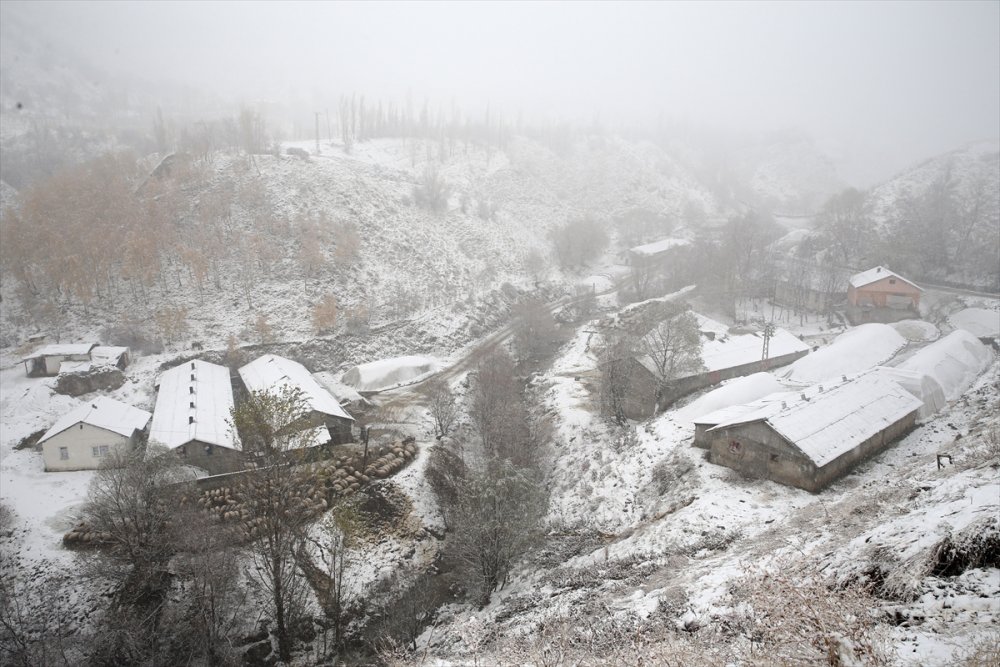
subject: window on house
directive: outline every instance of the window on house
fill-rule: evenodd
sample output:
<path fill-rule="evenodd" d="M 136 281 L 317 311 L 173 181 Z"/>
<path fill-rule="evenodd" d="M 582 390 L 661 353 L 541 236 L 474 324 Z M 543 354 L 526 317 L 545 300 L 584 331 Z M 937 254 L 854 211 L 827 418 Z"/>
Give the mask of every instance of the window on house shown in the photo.
<path fill-rule="evenodd" d="M 109 452 L 109 446 L 105 445 L 98 446 L 93 446 L 92 451 L 93 457 L 97 458 L 101 458 L 107 456 Z"/>
<path fill-rule="evenodd" d="M 186 447 L 185 445 L 181 445 L 178 449 L 179 454 L 182 458 L 186 456 Z"/>
<path fill-rule="evenodd" d="M 69 455 L 68 448 L 66 447 L 60 447 L 59 450 L 60 460 L 67 460 L 69 459 Z"/>
<path fill-rule="evenodd" d="M 896 280 L 894 278 L 890 278 L 889 283 L 892 284 L 896 284 Z"/>
<path fill-rule="evenodd" d="M 213 453 L 213 446 L 211 445 L 206 445 L 205 447 L 205 451 L 206 455 L 211 456 Z"/>
<path fill-rule="evenodd" d="M 773 462 L 778 462 L 779 458 L 779 454 L 771 454 L 770 457 L 770 461 Z"/>
<path fill-rule="evenodd" d="M 729 452 L 736 454 L 741 451 L 741 442 L 734 440 L 729 443 Z"/>

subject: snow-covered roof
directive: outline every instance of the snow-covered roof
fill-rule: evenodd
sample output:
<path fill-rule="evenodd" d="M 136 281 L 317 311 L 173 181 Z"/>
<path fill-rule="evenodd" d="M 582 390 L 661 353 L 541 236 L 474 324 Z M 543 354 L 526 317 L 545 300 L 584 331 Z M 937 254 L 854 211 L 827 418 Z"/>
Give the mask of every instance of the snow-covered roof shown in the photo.
<path fill-rule="evenodd" d="M 964 329 L 957 329 L 948 335 L 925 347 L 897 367 L 903 370 L 914 371 L 930 375 L 940 384 L 948 400 L 956 400 L 966 391 L 991 362 L 993 356 L 989 349 L 979 341 L 975 335 Z"/>
<path fill-rule="evenodd" d="M 686 246 L 690 244 L 689 240 L 678 238 L 667 238 L 659 241 L 630 248 L 630 252 L 637 255 L 650 256 L 654 256 L 676 247 Z"/>
<path fill-rule="evenodd" d="M 919 290 L 924 291 L 920 287 L 896 273 L 882 266 L 878 266 L 863 272 L 855 274 L 850 278 L 850 283 L 853 287 L 858 288 L 881 280 L 888 277 L 894 277 L 907 283 Z"/>
<path fill-rule="evenodd" d="M 701 424 L 700 418 L 728 407 L 745 404 L 787 389 L 772 373 L 759 372 L 749 375 L 731 379 L 718 388 L 707 393 L 674 412 L 674 419 L 681 421 L 691 421 Z"/>
<path fill-rule="evenodd" d="M 763 334 L 759 332 L 744 334 L 718 336 L 713 340 L 702 340 L 702 359 L 707 371 L 721 370 L 762 360 L 763 344 Z M 809 351 L 810 347 L 791 333 L 778 327 L 768 342 L 769 358 L 775 358 L 790 354 Z"/>
<path fill-rule="evenodd" d="M 351 416 L 342 408 L 337 400 L 325 389 L 318 382 L 303 365 L 289 359 L 271 354 L 267 354 L 240 368 L 239 373 L 249 391 L 280 391 L 287 387 L 298 389 L 311 410 L 333 416 L 353 420 Z"/>
<path fill-rule="evenodd" d="M 762 360 L 763 350 L 763 332 L 757 332 L 742 334 L 731 334 L 725 325 L 694 312 L 700 331 L 703 335 L 701 342 L 701 357 L 705 369 L 695 374 L 737 367 Z M 772 359 L 790 354 L 809 351 L 810 347 L 805 343 L 786 330 L 778 328 L 771 337 L 768 348 L 768 358 Z M 654 375 L 659 375 L 655 365 L 649 356 L 640 356 L 636 360 Z M 709 333 L 714 339 L 709 340 Z"/>
<path fill-rule="evenodd" d="M 343 383 L 362 391 L 374 391 L 410 381 L 435 371 L 438 363 L 432 358 L 421 356 L 405 356 L 395 358 L 379 360 L 356 366 L 345 373 L 342 377 Z"/>
<path fill-rule="evenodd" d="M 93 343 L 85 343 L 81 344 L 50 344 L 36 350 L 30 354 L 22 357 L 22 362 L 41 357 L 50 356 L 71 356 L 88 355 L 92 349 L 97 345 Z"/>
<path fill-rule="evenodd" d="M 948 316 L 948 320 L 954 327 L 964 329 L 981 338 L 1000 337 L 1000 311 L 982 308 L 968 308 Z"/>
<path fill-rule="evenodd" d="M 59 419 L 39 440 L 39 444 L 78 424 L 83 423 L 128 437 L 132 436 L 134 431 L 143 429 L 151 417 L 150 413 L 113 399 L 101 396 L 80 405 Z"/>
<path fill-rule="evenodd" d="M 794 362 L 782 375 L 787 379 L 803 383 L 821 382 L 829 378 L 855 374 L 886 362 L 907 344 L 905 340 L 893 326 L 880 323 L 865 323 L 840 334 L 832 343 Z"/>
<path fill-rule="evenodd" d="M 872 436 L 921 408 L 922 402 L 894 382 L 876 374 L 866 374 L 836 386 L 788 396 L 785 400 L 764 405 L 758 410 L 719 424 L 713 430 L 759 421 L 764 422 L 798 449 L 819 468 L 858 446 Z"/>
<path fill-rule="evenodd" d="M 195 440 L 209 444 L 236 449 L 235 439 L 230 423 L 231 413 L 234 406 L 229 370 L 222 366 L 199 360 L 194 360 L 170 369 L 162 373 L 159 379 L 159 389 L 150 434 L 150 441 L 173 449 Z"/>
<path fill-rule="evenodd" d="M 938 381 L 934 377 L 922 372 L 890 367 L 881 366 L 871 369 L 871 373 L 880 375 L 895 382 L 921 400 L 923 404 L 917 417 L 924 419 L 938 412 L 946 406 L 947 400 L 943 389 Z"/>
<path fill-rule="evenodd" d="M 90 352 L 91 359 L 94 365 L 115 365 L 122 356 L 129 352 L 129 348 L 121 346 L 96 346 Z"/>

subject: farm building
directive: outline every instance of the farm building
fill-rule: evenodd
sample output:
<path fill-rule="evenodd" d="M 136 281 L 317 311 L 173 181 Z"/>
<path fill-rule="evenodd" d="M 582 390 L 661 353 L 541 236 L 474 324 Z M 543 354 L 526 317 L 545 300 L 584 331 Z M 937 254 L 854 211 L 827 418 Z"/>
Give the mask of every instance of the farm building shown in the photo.
<path fill-rule="evenodd" d="M 709 460 L 713 463 L 727 466 L 750 476 L 769 479 L 815 493 L 845 474 L 860 462 L 882 451 L 914 426 L 922 401 L 895 383 L 877 374 L 867 374 L 831 387 L 817 386 L 810 391 L 761 404 L 758 409 L 734 416 L 706 430 L 711 440 Z"/>
<path fill-rule="evenodd" d="M 303 365 L 289 359 L 268 353 L 239 369 L 239 374 L 247 390 L 263 392 L 279 392 L 288 387 L 298 389 L 311 410 L 302 420 L 304 428 L 325 427 L 329 438 L 323 443 L 323 430 L 315 430 L 314 445 L 347 443 L 353 441 L 352 430 L 354 420 L 331 393 L 322 387 L 319 383 Z"/>
<path fill-rule="evenodd" d="M 26 373 L 29 377 L 48 376 L 54 376 L 58 374 L 62 363 L 66 361 L 78 362 L 83 361 L 89 362 L 91 350 L 97 346 L 93 343 L 86 343 L 82 344 L 49 344 L 22 358 Z"/>
<path fill-rule="evenodd" d="M 94 368 L 107 367 L 113 367 L 123 371 L 130 362 L 130 349 L 126 347 L 96 346 L 90 351 L 88 359 L 77 361 L 63 361 L 60 366 L 59 373 L 85 372 Z"/>
<path fill-rule="evenodd" d="M 664 410 L 676 400 L 694 391 L 730 379 L 784 366 L 807 354 L 809 346 L 784 329 L 776 329 L 768 342 L 768 356 L 764 357 L 764 340 L 762 332 L 733 333 L 724 325 L 697 314 L 701 339 L 701 354 L 704 370 L 694 374 L 662 382 L 655 366 L 648 357 L 636 357 L 631 364 L 628 396 L 625 402 L 625 414 L 632 419 L 644 419 Z"/>
<path fill-rule="evenodd" d="M 848 302 L 847 315 L 853 325 L 868 322 L 894 322 L 904 319 L 919 318 L 919 305 L 922 289 L 910 281 L 882 266 L 850 276 L 847 297 Z"/>
<path fill-rule="evenodd" d="M 196 359 L 161 373 L 149 440 L 150 447 L 163 447 L 174 452 L 187 463 L 214 475 L 244 469 L 244 459 L 230 427 L 230 420 L 234 402 L 229 370 L 224 367 Z"/>
<path fill-rule="evenodd" d="M 150 413 L 106 397 L 98 397 L 81 405 L 61 418 L 43 435 L 38 444 L 41 450 L 46 471 L 63 471 L 97 469 L 108 455 L 115 449 L 130 448 L 134 445 L 136 432 L 143 430 L 150 419 Z"/>
<path fill-rule="evenodd" d="M 628 260 L 630 265 L 651 265 L 660 264 L 670 259 L 675 250 L 689 246 L 690 242 L 685 239 L 677 238 L 667 238 L 655 242 L 634 247 L 628 249 Z"/>
<path fill-rule="evenodd" d="M 784 258 L 778 262 L 776 269 L 777 273 L 775 284 L 774 302 L 780 304 L 798 309 L 821 313 L 828 312 L 846 298 L 846 284 L 848 280 L 847 272 L 836 267 L 821 265 L 790 258 Z"/>
<path fill-rule="evenodd" d="M 897 366 L 899 370 L 925 374 L 931 377 L 940 385 L 947 400 L 951 401 L 961 397 L 992 361 L 995 355 L 975 335 L 963 329 L 957 329 L 946 336 L 926 346 Z"/>

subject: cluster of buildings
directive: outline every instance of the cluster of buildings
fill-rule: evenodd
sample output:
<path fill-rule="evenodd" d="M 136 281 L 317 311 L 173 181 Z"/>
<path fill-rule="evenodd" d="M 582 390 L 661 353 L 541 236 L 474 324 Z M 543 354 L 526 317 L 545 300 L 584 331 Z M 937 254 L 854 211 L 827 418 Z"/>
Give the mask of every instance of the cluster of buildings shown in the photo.
<path fill-rule="evenodd" d="M 957 399 L 990 364 L 994 355 L 972 333 L 957 330 L 926 347 L 896 368 L 878 367 L 853 376 L 843 376 L 802 388 L 772 394 L 752 402 L 723 408 L 695 419 L 694 446 L 708 450 L 708 461 L 737 470 L 747 476 L 769 479 L 816 493 L 851 470 L 857 464 L 889 447 L 914 427 L 918 419 L 926 418 L 943 407 L 946 400 Z"/>
<path fill-rule="evenodd" d="M 155 453 L 165 450 L 212 475 L 244 470 L 251 462 L 251 456 L 241 448 L 231 421 L 238 391 L 280 393 L 287 389 L 297 390 L 307 406 L 307 412 L 296 421 L 294 427 L 302 435 L 293 439 L 299 446 L 310 449 L 318 456 L 327 448 L 351 441 L 354 420 L 331 393 L 321 386 L 301 363 L 269 353 L 240 368 L 237 378 L 232 377 L 228 368 L 200 360 L 189 361 L 165 371 L 158 377 L 156 401 L 153 414 L 102 396 L 82 405 L 61 418 L 38 440 L 47 471 L 95 469 L 113 449 L 133 447 L 139 434 L 148 428 L 148 451 Z"/>

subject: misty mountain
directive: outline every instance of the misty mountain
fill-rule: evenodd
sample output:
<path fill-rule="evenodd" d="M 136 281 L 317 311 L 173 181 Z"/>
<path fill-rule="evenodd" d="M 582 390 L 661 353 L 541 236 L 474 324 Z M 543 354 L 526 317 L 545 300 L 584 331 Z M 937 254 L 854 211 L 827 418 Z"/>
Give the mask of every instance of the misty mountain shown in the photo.
<path fill-rule="evenodd" d="M 895 240 L 884 250 L 886 259 L 893 261 L 902 270 L 907 270 L 926 279 L 996 288 L 1000 281 L 997 253 L 1000 246 L 1000 142 L 993 140 L 974 143 L 923 161 L 873 189 L 869 195 L 867 203 L 871 218 L 879 234 L 895 236 Z"/>

